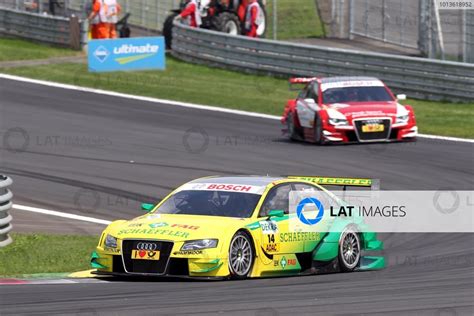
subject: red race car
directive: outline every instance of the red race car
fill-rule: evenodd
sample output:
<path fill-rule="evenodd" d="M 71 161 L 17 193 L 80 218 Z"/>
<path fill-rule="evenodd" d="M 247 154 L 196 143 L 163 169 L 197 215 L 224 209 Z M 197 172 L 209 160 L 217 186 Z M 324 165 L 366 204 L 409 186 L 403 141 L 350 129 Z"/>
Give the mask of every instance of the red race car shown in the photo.
<path fill-rule="evenodd" d="M 289 138 L 293 140 L 303 140 L 319 144 L 334 142 L 340 143 L 359 142 L 376 142 L 414 140 L 418 132 L 414 112 L 411 106 L 398 104 L 398 100 L 406 100 L 406 95 L 399 95 L 395 97 L 388 87 L 379 79 L 368 77 L 339 77 L 315 78 L 290 78 L 290 88 L 298 84 L 304 86 L 296 98 L 288 101 L 281 121 L 286 126 Z"/>

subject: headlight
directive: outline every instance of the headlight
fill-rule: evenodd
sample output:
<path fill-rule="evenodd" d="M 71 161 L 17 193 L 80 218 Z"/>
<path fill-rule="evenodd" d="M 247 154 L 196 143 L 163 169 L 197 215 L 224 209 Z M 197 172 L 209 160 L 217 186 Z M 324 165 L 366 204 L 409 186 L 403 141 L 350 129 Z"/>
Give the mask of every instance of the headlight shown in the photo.
<path fill-rule="evenodd" d="M 117 248 L 117 238 L 114 237 L 110 235 L 107 235 L 105 239 L 105 246 L 111 248 Z"/>
<path fill-rule="evenodd" d="M 346 116 L 337 110 L 332 108 L 328 108 L 327 113 L 329 118 L 329 122 L 331 125 L 338 126 L 348 126 L 349 124 L 347 119 Z"/>
<path fill-rule="evenodd" d="M 338 126 L 343 126 L 343 125 L 347 126 L 348 124 L 348 120 L 346 119 L 330 118 L 329 117 L 329 122 L 331 125 Z"/>
<path fill-rule="evenodd" d="M 407 123 L 409 119 L 409 115 L 403 115 L 401 116 L 397 116 L 396 123 L 398 124 Z"/>
<path fill-rule="evenodd" d="M 183 246 L 181 248 L 182 251 L 187 250 L 198 250 L 212 248 L 216 248 L 218 243 L 218 239 L 205 239 L 201 240 L 198 240 L 185 242 Z"/>
<path fill-rule="evenodd" d="M 397 105 L 396 124 L 404 124 L 408 123 L 410 113 L 405 106 L 398 104 Z"/>

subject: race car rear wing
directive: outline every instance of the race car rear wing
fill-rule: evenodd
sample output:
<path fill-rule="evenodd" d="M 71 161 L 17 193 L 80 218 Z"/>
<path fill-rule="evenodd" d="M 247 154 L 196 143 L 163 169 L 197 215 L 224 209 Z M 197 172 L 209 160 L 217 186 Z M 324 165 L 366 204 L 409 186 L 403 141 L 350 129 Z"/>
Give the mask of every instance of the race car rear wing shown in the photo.
<path fill-rule="evenodd" d="M 298 85 L 305 85 L 309 83 L 318 79 L 318 77 L 295 77 L 289 79 L 289 87 L 290 91 L 297 91 L 301 90 L 301 86 L 300 88 L 296 87 L 293 86 Z"/>
<path fill-rule="evenodd" d="M 349 187 L 366 187 L 373 191 L 380 189 L 380 179 L 358 178 L 350 178 L 334 177 L 312 176 L 287 176 L 287 178 L 308 181 L 324 186 L 342 186 L 344 191 Z"/>

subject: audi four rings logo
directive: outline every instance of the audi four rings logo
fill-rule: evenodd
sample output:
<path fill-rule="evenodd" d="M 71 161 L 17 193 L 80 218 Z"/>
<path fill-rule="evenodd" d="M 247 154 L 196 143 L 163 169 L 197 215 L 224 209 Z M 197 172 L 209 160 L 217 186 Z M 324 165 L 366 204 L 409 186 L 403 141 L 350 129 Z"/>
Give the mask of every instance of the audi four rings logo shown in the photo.
<path fill-rule="evenodd" d="M 157 244 L 144 242 L 141 242 L 137 244 L 137 248 L 138 250 L 155 251 L 157 248 Z"/>
<path fill-rule="evenodd" d="M 377 124 L 382 122 L 382 120 L 378 119 L 374 119 L 370 120 L 366 120 L 365 123 L 368 124 Z"/>

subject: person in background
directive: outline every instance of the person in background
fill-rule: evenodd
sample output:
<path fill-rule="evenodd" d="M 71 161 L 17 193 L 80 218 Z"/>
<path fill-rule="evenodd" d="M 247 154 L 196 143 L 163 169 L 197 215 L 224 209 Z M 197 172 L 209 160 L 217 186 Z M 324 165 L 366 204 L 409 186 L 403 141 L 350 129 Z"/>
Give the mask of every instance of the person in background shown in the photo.
<path fill-rule="evenodd" d="M 121 9 L 120 5 L 118 4 L 116 0 L 94 0 L 92 7 L 92 11 L 88 18 L 90 22 L 91 26 L 92 39 L 112 39 L 117 38 L 116 25 L 118 21 L 118 14 L 120 13 Z"/>
<path fill-rule="evenodd" d="M 92 39 L 103 39 L 108 38 L 108 31 L 107 26 L 103 23 L 101 21 L 100 16 L 100 12 L 102 4 L 102 0 L 93 0 L 92 7 L 92 9 L 88 17 L 88 18 L 90 25 L 91 31 L 91 35 Z"/>
<path fill-rule="evenodd" d="M 116 39 L 117 37 L 116 25 L 118 21 L 118 16 L 121 11 L 121 7 L 116 0 L 102 0 L 102 4 L 100 12 L 100 18 L 102 22 L 106 25 L 107 31 L 107 38 Z"/>
<path fill-rule="evenodd" d="M 61 3 L 58 2 L 58 0 L 49 0 L 48 5 L 49 3 L 49 10 L 51 14 L 51 15 L 55 15 L 56 11 L 55 12 L 56 8 L 56 7 L 60 8 L 62 7 Z"/>
<path fill-rule="evenodd" d="M 256 38 L 258 36 L 257 34 L 257 30 L 259 26 L 261 23 L 260 19 L 261 15 L 261 10 L 258 0 L 249 0 L 246 12 L 245 21 L 245 31 L 247 36 Z"/>
<path fill-rule="evenodd" d="M 238 7 L 238 14 L 240 21 L 245 21 L 246 13 L 247 5 L 248 7 L 248 1 L 250 0 L 241 0 L 240 3 L 240 5 Z"/>
<path fill-rule="evenodd" d="M 203 23 L 202 22 L 199 10 L 199 4 L 197 0 L 187 0 L 187 3 L 184 10 L 176 17 L 176 19 L 181 20 L 185 20 L 190 27 L 199 27 Z"/>

